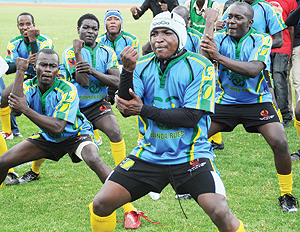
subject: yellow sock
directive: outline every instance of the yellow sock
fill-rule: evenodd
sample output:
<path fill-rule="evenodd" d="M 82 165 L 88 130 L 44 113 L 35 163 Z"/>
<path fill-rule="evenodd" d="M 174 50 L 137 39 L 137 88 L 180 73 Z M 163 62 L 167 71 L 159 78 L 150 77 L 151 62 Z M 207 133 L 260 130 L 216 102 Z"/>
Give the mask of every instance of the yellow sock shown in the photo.
<path fill-rule="evenodd" d="M 124 139 L 120 140 L 122 141 L 116 143 L 112 142 L 110 142 L 111 146 L 112 153 L 116 166 L 126 157 L 126 148 Z"/>
<path fill-rule="evenodd" d="M 299 137 L 300 139 L 300 121 L 298 121 L 295 117 L 294 126 L 296 129 Z"/>
<path fill-rule="evenodd" d="M 100 134 L 99 136 L 98 130 L 94 130 L 94 136 L 96 140 L 99 140 L 100 138 Z"/>
<path fill-rule="evenodd" d="M 11 110 L 9 106 L 8 106 L 4 108 L 0 108 L 0 116 L 2 124 L 2 130 L 7 133 L 10 134 L 11 132 L 11 125 L 10 116 Z"/>
<path fill-rule="evenodd" d="M 136 211 L 136 208 L 130 203 L 126 203 L 126 204 L 122 206 L 122 207 L 124 211 L 124 213 L 132 211 Z"/>
<path fill-rule="evenodd" d="M 41 169 L 41 167 L 43 163 L 46 159 L 45 158 L 41 158 L 41 159 L 33 161 L 32 164 L 31 169 L 34 173 L 39 174 Z"/>
<path fill-rule="evenodd" d="M 110 142 L 111 146 L 112 154 L 116 165 L 118 165 L 126 156 L 126 148 L 124 139 L 122 139 L 122 141 L 116 143 Z M 136 210 L 134 206 L 130 203 L 128 203 L 122 206 L 124 212 L 128 212 Z"/>
<path fill-rule="evenodd" d="M 208 139 L 210 141 L 214 141 L 216 143 L 221 144 L 222 142 L 221 132 L 219 132 L 215 134 Z"/>
<path fill-rule="evenodd" d="M 91 223 L 92 231 L 95 232 L 113 232 L 116 226 L 116 211 L 115 211 L 110 215 L 107 217 L 101 217 L 94 214 L 93 209 L 93 204 L 92 202 L 89 206 L 91 215 Z"/>
<path fill-rule="evenodd" d="M 0 156 L 6 152 L 7 150 L 7 146 L 5 140 L 0 132 L 1 136 L 0 134 Z M 13 172 L 14 172 L 14 169 L 12 168 L 10 168 L 8 172 L 8 173 Z"/>
<path fill-rule="evenodd" d="M 292 178 L 292 171 L 290 174 L 286 175 L 276 174 L 278 175 L 279 183 L 282 197 L 285 194 L 291 194 L 292 192 L 293 179 Z"/>
<path fill-rule="evenodd" d="M 237 231 L 235 232 L 245 232 L 244 226 L 242 221 L 240 219 L 239 221 L 239 227 Z M 216 230 L 219 232 L 219 229 Z"/>
<path fill-rule="evenodd" d="M 240 220 L 239 219 L 240 224 L 239 222 L 239 227 L 237 231 L 235 232 L 245 232 L 245 230 L 243 222 Z"/>

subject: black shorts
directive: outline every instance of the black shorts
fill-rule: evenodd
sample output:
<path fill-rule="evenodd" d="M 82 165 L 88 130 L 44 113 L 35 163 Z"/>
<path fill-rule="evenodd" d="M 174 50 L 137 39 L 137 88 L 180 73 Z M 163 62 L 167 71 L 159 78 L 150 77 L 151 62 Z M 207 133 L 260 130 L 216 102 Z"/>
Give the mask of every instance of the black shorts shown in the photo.
<path fill-rule="evenodd" d="M 203 158 L 182 164 L 176 165 L 160 165 L 148 162 L 134 156 L 129 155 L 117 166 L 111 174 L 108 179 L 121 185 L 129 191 L 133 201 L 145 195 L 151 191 L 160 192 L 170 183 L 177 194 L 181 194 L 190 193 L 192 197 L 196 200 L 199 195 L 205 193 L 218 193 L 225 196 L 225 189 L 222 181 L 219 175 L 215 170 L 213 162 L 209 159 Z"/>
<path fill-rule="evenodd" d="M 93 125 L 96 121 L 107 115 L 114 115 L 114 113 L 109 102 L 103 100 L 98 102 L 97 102 L 85 108 L 80 108 L 80 110 Z"/>
<path fill-rule="evenodd" d="M 61 158 L 66 154 L 68 153 L 73 162 L 76 163 L 80 162 L 81 160 L 75 153 L 76 150 L 80 144 L 87 141 L 90 142 L 94 143 L 94 142 L 90 135 L 82 135 L 71 138 L 59 143 L 56 143 L 48 141 L 40 134 L 38 133 L 26 139 L 28 141 L 34 144 L 38 147 L 43 149 L 51 153 L 52 154 L 48 157 L 44 157 L 51 160 L 57 161 Z"/>
<path fill-rule="evenodd" d="M 282 122 L 282 118 L 276 109 L 274 103 L 258 103 L 256 104 L 241 104 L 231 105 L 221 104 L 215 104 L 215 114 L 211 115 L 211 120 L 214 122 L 218 122 L 226 124 L 226 127 L 221 131 L 229 132 L 233 130 L 238 124 L 242 124 L 247 132 L 253 132 L 258 133 L 257 127 L 266 124 L 274 122 Z"/>

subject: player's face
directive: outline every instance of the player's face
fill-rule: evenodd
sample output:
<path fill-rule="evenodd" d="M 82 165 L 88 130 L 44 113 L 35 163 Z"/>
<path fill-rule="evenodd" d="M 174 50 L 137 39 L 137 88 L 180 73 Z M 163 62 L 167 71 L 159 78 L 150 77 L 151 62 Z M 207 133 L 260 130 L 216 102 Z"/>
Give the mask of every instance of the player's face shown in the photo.
<path fill-rule="evenodd" d="M 35 26 L 35 25 L 32 21 L 31 17 L 28 15 L 23 15 L 19 16 L 18 20 L 18 24 L 17 26 L 20 31 L 20 34 L 24 37 L 28 37 L 27 34 L 27 30 Z"/>
<path fill-rule="evenodd" d="M 44 89 L 49 89 L 53 84 L 57 75 L 59 70 L 58 59 L 57 55 L 55 54 L 50 54 L 40 53 L 36 62 L 34 66 L 38 80 L 38 84 L 41 89 L 46 90 Z"/>
<path fill-rule="evenodd" d="M 150 36 L 150 40 L 151 46 L 154 52 L 159 59 L 164 59 L 168 58 L 174 54 L 177 51 L 178 47 L 178 39 L 176 35 L 172 30 L 166 29 L 157 29 L 153 30 Z"/>
<path fill-rule="evenodd" d="M 118 34 L 121 30 L 121 22 L 120 18 L 119 18 L 115 16 L 109 16 L 111 17 L 107 18 L 106 23 L 106 29 L 108 33 L 113 34 Z"/>
<path fill-rule="evenodd" d="M 95 45 L 99 30 L 99 29 L 98 25 L 96 21 L 91 19 L 87 19 L 83 20 L 82 24 L 78 29 L 79 38 L 85 42 L 85 45 L 90 46 L 90 47 L 94 45 Z"/>
<path fill-rule="evenodd" d="M 248 19 L 247 12 L 247 8 L 246 8 L 242 6 L 232 5 L 229 9 L 227 21 L 227 27 L 229 36 L 233 38 L 237 41 L 238 41 L 248 32 L 251 25 L 253 21 Z"/>

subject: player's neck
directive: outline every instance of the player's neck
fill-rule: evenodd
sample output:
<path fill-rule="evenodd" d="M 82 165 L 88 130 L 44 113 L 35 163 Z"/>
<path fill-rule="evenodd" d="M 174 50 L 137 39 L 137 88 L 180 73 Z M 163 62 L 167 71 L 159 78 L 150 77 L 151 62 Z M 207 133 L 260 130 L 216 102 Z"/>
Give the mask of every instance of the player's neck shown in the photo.
<path fill-rule="evenodd" d="M 117 33 L 108 33 L 107 31 L 107 35 L 112 42 L 113 42 L 120 36 L 122 31 L 121 31 Z"/>

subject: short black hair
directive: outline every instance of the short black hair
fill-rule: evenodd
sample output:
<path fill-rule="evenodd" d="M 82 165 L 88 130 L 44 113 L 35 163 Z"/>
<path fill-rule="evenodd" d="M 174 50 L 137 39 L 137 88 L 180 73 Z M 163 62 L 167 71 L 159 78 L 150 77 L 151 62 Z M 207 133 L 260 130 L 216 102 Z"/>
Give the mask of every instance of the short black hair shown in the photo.
<path fill-rule="evenodd" d="M 99 21 L 95 15 L 88 13 L 83 15 L 79 18 L 79 19 L 77 23 L 77 27 L 81 27 L 82 23 L 85 19 L 90 19 L 96 21 L 98 25 L 98 29 L 100 28 L 100 24 Z"/>
<path fill-rule="evenodd" d="M 245 2 L 236 2 L 232 4 L 239 6 L 242 6 L 246 8 L 247 8 L 247 16 L 249 20 L 252 20 L 254 15 L 254 11 L 251 5 Z"/>
<path fill-rule="evenodd" d="M 34 23 L 34 19 L 33 15 L 27 12 L 22 12 L 24 13 L 19 14 L 17 18 L 17 23 L 19 23 L 18 19 L 19 19 L 20 16 L 27 15 L 31 17 L 32 21 L 32 23 Z"/>
<path fill-rule="evenodd" d="M 38 59 L 38 57 L 40 53 L 51 54 L 56 54 L 58 58 L 58 64 L 59 62 L 59 56 L 54 50 L 50 49 L 43 49 L 39 51 L 36 53 L 35 61 L 35 65 Z"/>

